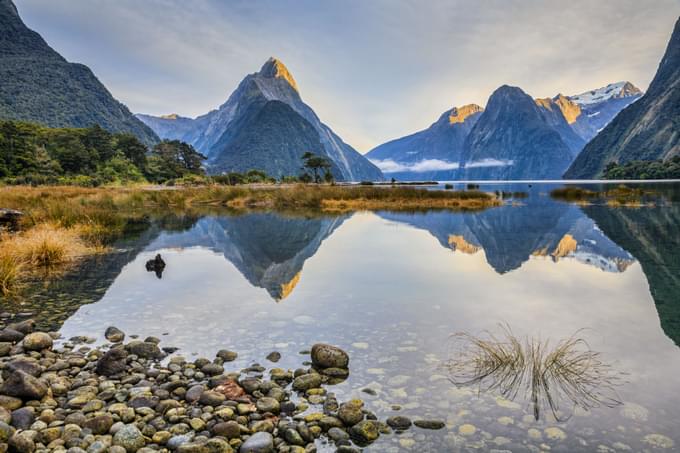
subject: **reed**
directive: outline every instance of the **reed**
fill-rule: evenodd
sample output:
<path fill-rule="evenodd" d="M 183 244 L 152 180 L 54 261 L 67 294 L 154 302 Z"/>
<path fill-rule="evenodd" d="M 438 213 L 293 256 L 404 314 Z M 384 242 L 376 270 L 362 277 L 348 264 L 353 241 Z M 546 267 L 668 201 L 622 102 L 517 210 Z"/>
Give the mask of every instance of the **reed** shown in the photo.
<path fill-rule="evenodd" d="M 521 339 L 515 336 L 509 327 L 503 325 L 500 337 L 486 331 L 481 337 L 459 332 L 452 336 L 452 357 L 444 366 L 452 383 L 457 386 L 476 386 L 479 392 L 497 392 L 505 398 L 513 400 L 523 396 L 528 402 L 537 421 L 547 407 L 555 419 L 561 421 L 569 418 L 575 406 L 585 410 L 601 406 L 613 407 L 621 403 L 616 394 L 616 388 L 623 383 L 623 375 L 601 359 L 600 353 L 591 350 L 585 340 L 575 335 L 560 341 L 553 346 L 547 341 L 528 337 Z M 564 404 L 571 405 L 568 410 Z"/>

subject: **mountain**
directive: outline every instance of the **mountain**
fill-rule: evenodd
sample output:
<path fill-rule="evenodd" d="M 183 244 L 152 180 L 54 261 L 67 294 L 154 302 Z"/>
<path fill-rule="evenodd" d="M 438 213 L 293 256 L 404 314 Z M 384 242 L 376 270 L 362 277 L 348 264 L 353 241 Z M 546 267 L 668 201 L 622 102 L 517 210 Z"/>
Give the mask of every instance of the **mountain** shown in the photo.
<path fill-rule="evenodd" d="M 532 98 L 519 88 L 505 85 L 497 89 L 490 97 L 486 107 L 466 139 L 461 164 L 460 177 L 466 179 L 558 179 L 574 158 L 575 153 L 548 118 L 544 108 L 538 105 Z"/>
<path fill-rule="evenodd" d="M 152 145 L 158 141 L 156 134 L 129 111 L 127 107 L 115 99 L 87 66 L 68 62 L 47 44 L 39 34 L 26 27 L 11 0 L 0 0 L 0 118 L 36 122 L 52 127 L 86 127 L 96 124 L 112 132 L 129 132 L 135 135 L 145 144 Z"/>
<path fill-rule="evenodd" d="M 457 164 L 462 156 L 464 141 L 483 110 L 479 105 L 471 104 L 459 107 L 455 107 L 443 113 L 436 122 L 426 129 L 415 133 L 408 136 L 393 140 L 378 146 L 367 153 L 366 156 L 380 167 L 387 168 L 392 165 L 393 169 L 399 168 L 403 171 L 416 170 L 428 170 L 427 161 L 442 161 L 438 162 L 430 162 L 430 169 L 436 171 L 438 165 L 446 168 L 446 164 Z"/>
<path fill-rule="evenodd" d="M 575 121 L 570 123 L 576 114 L 577 106 L 569 101 L 565 96 L 559 94 L 553 98 L 535 99 L 536 104 L 539 108 L 544 119 L 549 125 L 557 131 L 564 142 L 575 156 L 579 153 L 585 144 L 585 140 L 575 132 L 572 126 Z"/>
<path fill-rule="evenodd" d="M 281 61 L 271 57 L 257 73 L 250 74 L 244 78 L 225 103 L 218 108 L 193 120 L 139 116 L 163 138 L 179 138 L 191 144 L 208 157 L 209 172 L 216 173 L 246 169 L 266 169 L 258 166 L 268 162 L 269 173 L 279 175 L 287 174 L 298 175 L 301 162 L 298 157 L 311 150 L 297 147 L 312 146 L 315 151 L 333 161 L 335 179 L 352 181 L 365 180 L 381 180 L 383 176 L 380 170 L 354 149 L 339 138 L 329 127 L 322 123 L 313 110 L 301 99 L 298 87 L 292 75 Z M 277 114 L 285 115 L 280 121 L 269 121 Z"/>
<path fill-rule="evenodd" d="M 680 18 L 676 23 L 666 51 L 658 67 L 657 72 L 646 93 L 639 99 L 621 111 L 593 140 L 589 142 L 565 174 L 565 178 L 578 179 L 598 177 L 610 162 L 624 163 L 635 160 L 647 160 L 666 159 L 680 154 Z"/>
<path fill-rule="evenodd" d="M 563 103 L 569 110 L 567 121 L 576 133 L 587 142 L 597 135 L 619 112 L 642 96 L 642 92 L 630 82 L 622 81 L 600 88 L 576 95 L 565 97 Z"/>

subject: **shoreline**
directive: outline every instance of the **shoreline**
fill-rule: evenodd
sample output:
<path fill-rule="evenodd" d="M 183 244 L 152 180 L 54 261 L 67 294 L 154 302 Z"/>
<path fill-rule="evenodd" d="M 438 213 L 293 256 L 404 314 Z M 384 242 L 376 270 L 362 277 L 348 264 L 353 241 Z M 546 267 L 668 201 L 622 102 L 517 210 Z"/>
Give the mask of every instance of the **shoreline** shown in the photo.
<path fill-rule="evenodd" d="M 446 427 L 443 421 L 392 416 L 381 422 L 359 398 L 340 403 L 332 392 L 332 386 L 345 380 L 351 372 L 350 355 L 337 347 L 319 343 L 304 352 L 310 358 L 293 371 L 255 364 L 240 370 L 228 370 L 229 364 L 239 355 L 227 349 L 219 350 L 214 359 L 198 358 L 190 362 L 178 355 L 170 356 L 177 349 L 160 346 L 159 338 L 133 339 L 125 343 L 126 335 L 114 326 L 106 329 L 107 344 L 88 347 L 94 339 L 75 337 L 55 346 L 59 333 L 37 332 L 31 319 L 9 324 L 0 331 L 0 362 L 3 370 L 0 391 L 0 442 L 17 451 L 29 453 L 37 450 L 62 451 L 126 452 L 175 451 L 184 453 L 223 452 L 263 453 L 282 452 L 315 452 L 318 444 L 325 442 L 335 445 L 338 452 L 352 453 L 384 436 L 410 429 L 437 430 Z M 273 351 L 266 359 L 274 365 L 281 356 Z"/>

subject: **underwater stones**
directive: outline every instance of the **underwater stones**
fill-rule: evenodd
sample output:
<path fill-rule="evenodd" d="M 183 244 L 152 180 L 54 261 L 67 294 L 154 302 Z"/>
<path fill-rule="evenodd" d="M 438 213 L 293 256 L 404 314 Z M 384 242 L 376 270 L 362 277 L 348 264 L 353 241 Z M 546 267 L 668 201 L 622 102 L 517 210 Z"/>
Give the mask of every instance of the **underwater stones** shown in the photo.
<path fill-rule="evenodd" d="M 406 430 L 411 427 L 412 423 L 408 417 L 402 416 L 392 416 L 387 419 L 386 422 L 388 426 L 397 431 L 402 431 Z"/>
<path fill-rule="evenodd" d="M 318 343 L 312 346 L 311 353 L 312 364 L 315 366 L 322 369 L 327 368 L 348 368 L 349 362 L 349 356 L 346 352 L 339 348 L 331 345 L 320 343 Z"/>
<path fill-rule="evenodd" d="M 230 362 L 235 360 L 239 356 L 236 352 L 224 349 L 221 350 L 216 353 L 216 357 L 221 359 L 225 362 Z"/>
<path fill-rule="evenodd" d="M 553 440 L 563 440 L 567 437 L 563 430 L 557 427 L 549 427 L 544 429 L 544 433 L 548 439 Z"/>
<path fill-rule="evenodd" d="M 648 434 L 643 437 L 643 441 L 654 448 L 669 449 L 674 447 L 674 441 L 670 438 L 664 435 L 655 433 L 653 434 Z"/>
<path fill-rule="evenodd" d="M 620 414 L 624 417 L 636 421 L 640 422 L 644 422 L 648 420 L 649 412 L 647 409 L 640 405 L 634 403 L 626 402 L 622 408 L 621 407 Z"/>
<path fill-rule="evenodd" d="M 111 326 L 106 329 L 105 334 L 105 338 L 109 341 L 113 343 L 118 343 L 123 341 L 125 337 L 125 333 L 116 327 L 115 326 Z"/>
<path fill-rule="evenodd" d="M 281 359 L 281 355 L 279 352 L 275 351 L 273 351 L 266 356 L 266 359 L 270 361 L 275 363 L 279 361 Z"/>
<path fill-rule="evenodd" d="M 460 435 L 466 436 L 470 436 L 475 434 L 477 430 L 477 429 L 474 425 L 470 424 L 464 424 L 460 426 L 459 425 L 458 431 Z"/>
<path fill-rule="evenodd" d="M 412 422 L 417 427 L 422 429 L 437 430 L 441 429 L 445 427 L 445 422 L 438 420 L 420 419 Z"/>

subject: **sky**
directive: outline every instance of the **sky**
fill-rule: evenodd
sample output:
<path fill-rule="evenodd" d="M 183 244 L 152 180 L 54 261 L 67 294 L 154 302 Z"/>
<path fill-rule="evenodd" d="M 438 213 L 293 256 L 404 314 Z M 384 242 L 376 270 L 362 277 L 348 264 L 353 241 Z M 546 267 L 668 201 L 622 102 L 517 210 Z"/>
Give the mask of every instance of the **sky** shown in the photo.
<path fill-rule="evenodd" d="M 426 128 L 450 107 L 473 103 L 484 106 L 492 91 L 503 84 L 517 85 L 534 97 L 576 94 L 624 79 L 645 90 L 653 77 L 680 11 L 680 0 L 488 0 L 472 1 L 348 0 L 302 1 L 250 0 L 14 0 L 23 20 L 68 60 L 88 65 L 118 100 L 136 113 L 161 114 L 176 113 L 193 118 L 221 105 L 247 73 L 256 72 L 271 55 L 282 60 L 296 79 L 302 97 L 333 130 L 362 153 L 384 142 Z"/>

